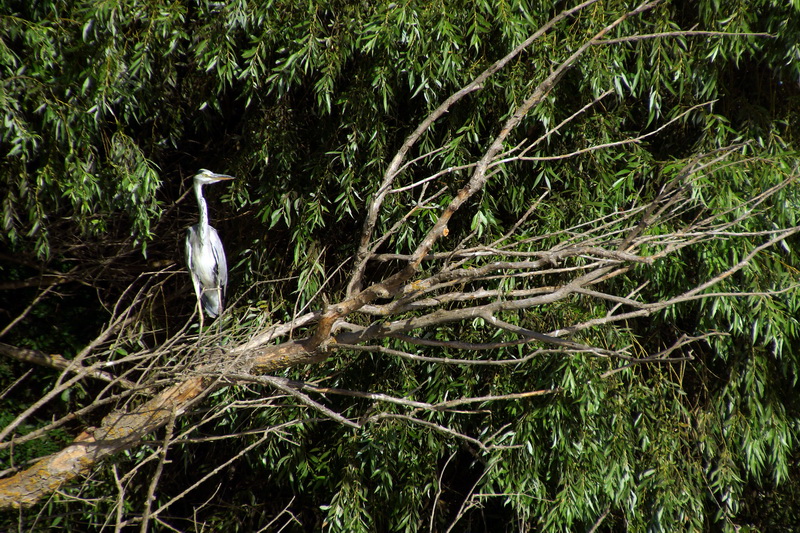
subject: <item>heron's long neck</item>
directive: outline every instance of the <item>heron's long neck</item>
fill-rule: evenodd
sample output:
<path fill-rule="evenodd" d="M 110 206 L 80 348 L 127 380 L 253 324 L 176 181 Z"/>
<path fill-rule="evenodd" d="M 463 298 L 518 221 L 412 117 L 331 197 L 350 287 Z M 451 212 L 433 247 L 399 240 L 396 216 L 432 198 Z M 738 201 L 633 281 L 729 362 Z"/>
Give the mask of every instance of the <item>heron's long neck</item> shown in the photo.
<path fill-rule="evenodd" d="M 199 221 L 198 225 L 204 242 L 205 242 L 209 227 L 207 209 L 207 205 L 202 193 L 202 183 L 194 182 L 194 190 L 196 195 L 199 208 Z"/>

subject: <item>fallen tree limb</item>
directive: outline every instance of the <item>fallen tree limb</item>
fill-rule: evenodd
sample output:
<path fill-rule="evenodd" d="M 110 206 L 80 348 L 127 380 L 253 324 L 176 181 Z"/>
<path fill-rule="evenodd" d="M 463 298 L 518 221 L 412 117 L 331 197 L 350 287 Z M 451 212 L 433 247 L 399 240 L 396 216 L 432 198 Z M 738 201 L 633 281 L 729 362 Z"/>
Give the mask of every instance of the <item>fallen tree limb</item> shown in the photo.
<path fill-rule="evenodd" d="M 100 428 L 86 430 L 75 439 L 72 444 L 59 452 L 41 460 L 31 467 L 8 478 L 0 480 L 0 508 L 16 508 L 32 505 L 64 484 L 91 471 L 97 462 L 109 456 L 129 448 L 139 442 L 143 436 L 165 425 L 170 419 L 173 412 L 179 413 L 183 411 L 209 387 L 201 377 L 193 377 L 166 389 L 150 401 L 129 412 L 113 412 L 105 418 Z"/>

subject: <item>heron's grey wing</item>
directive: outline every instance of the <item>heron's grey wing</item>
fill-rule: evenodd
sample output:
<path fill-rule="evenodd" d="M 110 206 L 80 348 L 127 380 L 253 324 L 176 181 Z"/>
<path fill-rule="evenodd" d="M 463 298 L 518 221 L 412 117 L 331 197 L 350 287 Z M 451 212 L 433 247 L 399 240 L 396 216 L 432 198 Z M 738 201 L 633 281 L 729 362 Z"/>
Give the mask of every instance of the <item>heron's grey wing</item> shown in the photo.
<path fill-rule="evenodd" d="M 201 291 L 200 282 L 196 274 L 193 262 L 193 248 L 198 239 L 198 231 L 196 227 L 192 226 L 187 229 L 185 243 L 185 256 L 187 267 L 189 271 L 197 298 L 199 299 L 201 295 Z"/>
<path fill-rule="evenodd" d="M 221 240 L 216 230 L 212 227 L 210 227 L 210 238 L 212 250 L 216 263 L 218 284 L 221 290 L 221 306 L 224 304 L 228 279 L 228 272 L 225 251 Z"/>

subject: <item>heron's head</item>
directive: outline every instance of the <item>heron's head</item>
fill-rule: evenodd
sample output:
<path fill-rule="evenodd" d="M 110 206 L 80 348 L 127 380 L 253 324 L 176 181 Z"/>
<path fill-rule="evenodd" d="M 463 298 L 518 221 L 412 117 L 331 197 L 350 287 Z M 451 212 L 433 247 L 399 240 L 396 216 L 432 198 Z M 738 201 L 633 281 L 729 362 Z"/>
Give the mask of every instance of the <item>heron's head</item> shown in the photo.
<path fill-rule="evenodd" d="M 214 183 L 220 181 L 231 180 L 235 178 L 228 175 L 215 173 L 209 170 L 205 169 L 200 169 L 198 173 L 194 176 L 194 180 L 196 183 L 205 184 Z"/>

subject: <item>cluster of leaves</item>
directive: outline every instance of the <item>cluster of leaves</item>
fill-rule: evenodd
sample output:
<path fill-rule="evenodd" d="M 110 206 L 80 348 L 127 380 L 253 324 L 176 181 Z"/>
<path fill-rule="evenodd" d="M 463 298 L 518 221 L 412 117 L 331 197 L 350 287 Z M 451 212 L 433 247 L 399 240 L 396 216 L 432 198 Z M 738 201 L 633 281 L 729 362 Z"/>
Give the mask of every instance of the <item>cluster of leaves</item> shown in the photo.
<path fill-rule="evenodd" d="M 335 270 L 352 253 L 365 203 L 405 135 L 441 101 L 530 35 L 562 7 L 560 2 L 506 0 L 409 2 L 288 1 L 180 3 L 122 0 L 66 6 L 46 1 L 0 15 L 0 107 L 2 111 L 3 243 L 43 256 L 75 232 L 97 239 L 114 226 L 148 244 L 165 200 L 176 195 L 168 176 L 210 166 L 240 176 L 230 199 L 257 223 L 227 234 L 234 280 L 243 286 L 272 277 L 293 280 L 246 293 L 238 329 L 261 326 L 265 307 L 276 321 L 315 301 L 321 288 L 336 296 L 344 270 Z M 634 366 L 604 378 L 621 364 L 587 355 L 558 354 L 503 367 L 416 362 L 359 352 L 340 354 L 319 367 L 288 372 L 289 377 L 427 402 L 557 388 L 558 394 L 482 405 L 479 411 L 417 413 L 429 426 L 387 417 L 359 431 L 316 419 L 320 415 L 291 402 L 255 412 L 229 409 L 208 432 L 218 435 L 294 423 L 250 452 L 225 491 L 191 495 L 177 521 L 204 521 L 222 529 L 257 529 L 289 508 L 294 530 L 405 531 L 445 528 L 463 512 L 461 530 L 588 529 L 605 513 L 608 530 L 730 530 L 768 520 L 751 502 L 769 490 L 780 491 L 797 467 L 798 294 L 790 290 L 777 297 L 728 297 L 676 306 L 670 312 L 626 327 L 582 334 L 588 344 L 635 347 L 643 354 L 656 352 L 680 335 L 716 330 L 727 334 L 694 349 L 695 360 L 672 366 Z M 484 192 L 451 226 L 451 238 L 490 242 L 505 233 L 542 192 L 550 195 L 519 230 L 519 239 L 540 238 L 528 250 L 556 243 L 564 229 L 651 199 L 695 151 L 748 142 L 741 160 L 693 179 L 690 192 L 697 207 L 742 216 L 754 196 L 797 172 L 793 149 L 798 135 L 797 92 L 788 81 L 800 76 L 798 1 L 675 1 L 621 23 L 607 39 L 692 28 L 709 32 L 767 32 L 773 37 L 676 36 L 597 45 L 587 54 L 508 140 L 508 148 L 540 137 L 609 89 L 615 94 L 528 152 L 532 158 L 562 154 L 652 131 L 666 121 L 682 116 L 677 125 L 643 142 L 558 161 L 511 162 L 498 167 Z M 619 0 L 597 3 L 559 26 L 434 125 L 420 141 L 418 163 L 395 182 L 400 188 L 441 170 L 474 164 L 500 123 L 544 76 L 584 41 L 632 6 Z M 796 224 L 797 187 L 781 190 L 743 227 L 752 237 L 712 240 L 662 264 L 640 267 L 616 282 L 616 294 L 628 294 L 649 278 L 643 299 L 674 295 L 734 264 L 763 241 L 758 233 Z M 750 267 L 715 288 L 723 292 L 776 290 L 797 283 L 796 241 L 782 247 L 759 254 Z M 158 503 L 163 503 L 226 459 L 227 445 L 174 445 L 171 481 L 161 482 Z M 385 246 L 388 252 L 408 253 L 470 172 L 466 168 L 449 172 L 435 182 L 444 192 L 430 208 L 419 210 Z M 538 331 L 548 331 L 605 312 L 578 300 L 503 318 Z M 425 332 L 432 338 L 476 342 L 499 341 L 478 321 Z M 90 510 L 76 499 L 60 507 L 85 513 L 74 527 L 100 528 L 114 511 L 111 499 Z M 415 199 L 407 193 L 388 196 L 376 233 L 387 232 Z M 371 415 L 373 403 L 331 396 L 325 404 L 353 420 Z M 125 512 L 136 512 L 145 501 L 147 468 L 128 488 Z M 224 389 L 208 400 L 211 410 L 268 391 Z M 104 471 L 81 496 L 107 495 L 115 477 Z M 397 341 L 393 347 L 439 357 L 463 357 L 449 350 L 412 347 Z M 520 347 L 476 355 L 480 358 L 522 358 L 528 349 Z M 484 452 L 433 425 L 494 445 Z M 142 449 L 119 461 L 120 468 L 146 461 Z M 506 290 L 538 281 L 509 279 L 496 282 Z M 776 507 L 798 504 L 790 493 L 778 492 Z M 380 406 L 388 414 L 407 414 L 405 408 Z"/>

